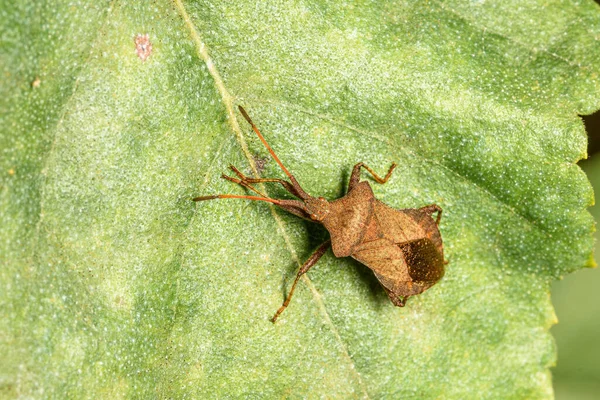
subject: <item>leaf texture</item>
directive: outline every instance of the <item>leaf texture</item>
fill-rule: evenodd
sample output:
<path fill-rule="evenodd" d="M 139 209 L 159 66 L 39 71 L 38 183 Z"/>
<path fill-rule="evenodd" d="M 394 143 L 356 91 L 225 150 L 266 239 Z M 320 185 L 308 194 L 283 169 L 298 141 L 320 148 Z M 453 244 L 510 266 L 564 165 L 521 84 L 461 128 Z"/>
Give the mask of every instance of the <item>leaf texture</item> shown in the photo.
<path fill-rule="evenodd" d="M 549 296 L 550 281 L 591 263 L 593 219 L 585 209 L 594 201 L 590 184 L 575 162 L 586 155 L 586 135 L 579 115 L 600 108 L 600 10 L 592 0 L 504 1 L 277 2 L 183 1 L 46 1 L 0 2 L 0 65 L 3 75 L 0 91 L 0 290 L 0 393 L 8 398 L 472 398 L 552 398 L 550 367 L 556 356 L 549 328 L 555 319 Z M 275 326 L 268 319 L 279 306 L 297 268 L 327 235 L 321 228 L 264 204 L 233 200 L 192 203 L 193 196 L 244 191 L 218 178 L 231 163 L 246 173 L 270 177 L 284 177 L 235 108 L 242 103 L 284 163 L 310 193 L 333 199 L 343 195 L 352 166 L 361 160 L 382 174 L 393 161 L 400 163 L 387 185 L 372 184 L 377 198 L 398 209 L 437 203 L 445 210 L 441 227 L 448 264 L 444 280 L 400 309 L 391 304 L 369 269 L 355 261 L 327 254 L 300 284 L 291 305 Z M 152 47 L 145 62 L 136 53 L 136 35 L 147 34 Z M 279 187 L 262 187 L 275 197 L 284 195 Z"/>

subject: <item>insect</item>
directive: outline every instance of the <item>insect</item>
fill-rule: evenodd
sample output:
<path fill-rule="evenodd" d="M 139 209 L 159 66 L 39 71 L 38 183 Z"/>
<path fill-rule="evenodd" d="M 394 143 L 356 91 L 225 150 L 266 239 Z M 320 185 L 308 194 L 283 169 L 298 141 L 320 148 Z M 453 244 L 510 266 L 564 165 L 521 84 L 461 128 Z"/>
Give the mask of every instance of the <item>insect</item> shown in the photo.
<path fill-rule="evenodd" d="M 403 307 L 409 297 L 422 293 L 440 280 L 444 274 L 443 242 L 438 228 L 443 211 L 436 203 L 415 209 L 395 209 L 376 199 L 369 182 L 360 180 L 361 167 L 369 172 L 377 183 L 383 184 L 387 182 L 396 166 L 392 164 L 384 178 L 379 177 L 370 167 L 361 162 L 355 165 L 351 175 L 346 196 L 331 202 L 322 197 L 314 197 L 305 192 L 296 179 L 281 162 L 244 109 L 239 105 L 239 110 L 277 163 L 290 180 L 267 178 L 249 178 L 233 166 L 229 166 L 238 178 L 223 174 L 222 178 L 240 185 L 257 194 L 258 196 L 223 194 L 195 197 L 193 201 L 232 198 L 269 202 L 297 216 L 323 225 L 330 234 L 330 239 L 321 244 L 301 267 L 284 302 L 272 319 L 273 323 L 288 306 L 300 277 L 312 268 L 330 247 L 336 257 L 352 257 L 371 269 L 394 305 Z M 275 199 L 261 192 L 252 185 L 257 183 L 278 183 L 299 200 Z M 434 221 L 433 213 L 437 214 Z"/>

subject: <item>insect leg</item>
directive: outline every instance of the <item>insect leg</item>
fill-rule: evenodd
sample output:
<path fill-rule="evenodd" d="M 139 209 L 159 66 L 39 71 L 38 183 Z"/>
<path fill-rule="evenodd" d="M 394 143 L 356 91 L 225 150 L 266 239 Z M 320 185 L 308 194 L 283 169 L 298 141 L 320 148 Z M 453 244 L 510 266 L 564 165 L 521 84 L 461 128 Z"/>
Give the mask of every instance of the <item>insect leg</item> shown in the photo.
<path fill-rule="evenodd" d="M 430 204 L 432 205 L 425 206 L 420 208 L 419 210 L 427 213 L 430 215 L 437 211 L 436 224 L 439 225 L 441 219 L 442 213 L 442 208 L 439 206 L 435 204 Z"/>
<path fill-rule="evenodd" d="M 227 199 L 231 198 L 238 199 L 244 199 L 256 201 L 263 201 L 272 203 L 293 214 L 305 219 L 311 219 L 304 203 L 298 200 L 284 200 L 274 199 L 264 196 L 259 197 L 255 196 L 224 194 L 201 196 L 191 199 L 196 202 L 218 199 Z"/>
<path fill-rule="evenodd" d="M 251 178 L 246 176 L 235 167 L 232 165 L 230 165 L 230 169 L 240 178 L 242 182 L 237 182 L 229 177 L 222 176 L 226 179 L 238 183 L 243 186 L 247 187 L 250 186 L 245 184 L 270 182 L 279 183 L 289 192 L 293 195 L 297 197 L 302 198 L 296 190 L 292 184 L 282 179 L 272 178 Z M 251 189 L 255 191 L 257 190 Z"/>
<path fill-rule="evenodd" d="M 366 169 L 373 177 L 378 183 L 382 184 L 387 182 L 397 165 L 396 163 L 392 163 L 385 177 L 383 179 L 378 175 L 368 166 L 361 162 L 355 165 L 352 172 L 348 188 L 349 192 L 360 180 L 360 168 L 362 167 Z"/>
<path fill-rule="evenodd" d="M 309 258 L 302 266 L 299 270 L 293 284 L 287 297 L 280 308 L 276 312 L 272 319 L 272 322 L 275 323 L 280 314 L 286 309 L 290 302 L 294 292 L 296 286 L 301 276 L 306 273 L 309 269 L 315 265 L 328 249 L 331 245 L 331 241 L 327 239 L 327 241 L 320 245 L 319 247 Z"/>
<path fill-rule="evenodd" d="M 259 191 L 251 185 L 243 180 L 238 179 L 222 174 L 221 177 L 222 178 L 227 180 L 238 184 L 258 194 L 262 197 L 268 197 L 268 196 Z"/>

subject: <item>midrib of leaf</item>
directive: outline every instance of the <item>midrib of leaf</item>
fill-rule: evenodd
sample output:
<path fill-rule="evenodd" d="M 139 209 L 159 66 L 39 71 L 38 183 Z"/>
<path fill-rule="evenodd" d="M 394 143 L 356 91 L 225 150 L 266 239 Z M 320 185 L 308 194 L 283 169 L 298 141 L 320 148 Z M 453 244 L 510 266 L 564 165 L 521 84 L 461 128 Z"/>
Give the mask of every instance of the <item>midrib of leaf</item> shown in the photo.
<path fill-rule="evenodd" d="M 199 56 L 205 63 L 210 74 L 214 80 L 216 86 L 227 112 L 229 124 L 235 134 L 237 139 L 252 170 L 254 176 L 259 177 L 259 173 L 254 159 L 248 148 L 234 111 L 234 99 L 227 89 L 216 67 L 209 54 L 207 46 L 202 40 L 185 7 L 181 0 L 173 0 L 188 30 L 197 50 Z M 363 391 L 365 398 L 370 398 L 365 385 L 349 352 L 347 347 L 327 311 L 323 300 L 321 296 L 306 274 L 302 278 L 311 291 L 314 300 L 321 311 L 323 318 L 338 342 L 340 346 L 341 351 L 352 367 L 359 386 Z M 302 264 L 297 255 L 286 232 L 285 225 L 278 213 L 273 205 L 269 204 L 270 211 L 278 226 L 286 245 L 299 268 Z"/>
<path fill-rule="evenodd" d="M 514 38 L 496 30 L 478 24 L 470 18 L 447 6 L 441 0 L 436 0 L 436 2 L 440 7 L 442 9 L 460 18 L 471 26 L 485 33 L 490 33 L 498 36 L 526 50 L 531 53 L 544 53 L 572 67 L 584 70 L 589 70 L 589 67 L 580 65 L 582 63 L 574 63 L 556 53 L 550 51 L 544 48 L 537 49 L 533 49 L 530 47 Z"/>

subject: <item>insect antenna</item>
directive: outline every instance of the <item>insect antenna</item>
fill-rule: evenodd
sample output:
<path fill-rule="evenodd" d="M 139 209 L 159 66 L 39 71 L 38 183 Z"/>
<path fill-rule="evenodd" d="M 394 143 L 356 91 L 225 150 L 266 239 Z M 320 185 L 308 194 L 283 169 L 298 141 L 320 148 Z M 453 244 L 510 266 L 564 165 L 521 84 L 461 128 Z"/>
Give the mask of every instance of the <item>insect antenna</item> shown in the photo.
<path fill-rule="evenodd" d="M 192 200 L 196 202 L 218 199 L 243 199 L 257 201 L 262 201 L 272 203 L 282 208 L 291 213 L 299 216 L 303 218 L 308 218 L 309 212 L 303 202 L 297 200 L 275 199 L 265 196 L 233 195 L 235 194 L 220 194 L 216 195 L 211 195 L 195 197 Z"/>
<path fill-rule="evenodd" d="M 247 113 L 243 107 L 240 105 L 237 107 L 242 115 L 250 125 L 270 154 L 290 180 L 294 189 L 295 189 L 300 198 L 305 199 L 310 197 L 300 186 L 294 176 L 290 173 L 277 156 L 273 150 L 269 145 L 266 140 L 260 132 Z"/>
<path fill-rule="evenodd" d="M 245 199 L 257 201 L 263 201 L 272 203 L 278 205 L 282 204 L 280 200 L 279 200 L 266 197 L 262 197 L 242 195 L 224 194 L 218 194 L 220 195 L 215 195 L 201 196 L 191 199 L 196 202 L 199 201 L 203 201 L 217 199 L 235 198 L 238 199 Z"/>
<path fill-rule="evenodd" d="M 238 106 L 239 110 L 243 116 L 251 126 L 254 131 L 257 135 L 263 144 L 267 149 L 273 158 L 278 164 L 287 176 L 291 178 L 292 175 L 286 168 L 266 141 L 265 139 L 251 119 L 242 106 Z"/>

